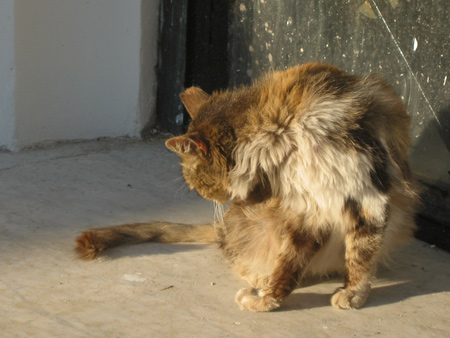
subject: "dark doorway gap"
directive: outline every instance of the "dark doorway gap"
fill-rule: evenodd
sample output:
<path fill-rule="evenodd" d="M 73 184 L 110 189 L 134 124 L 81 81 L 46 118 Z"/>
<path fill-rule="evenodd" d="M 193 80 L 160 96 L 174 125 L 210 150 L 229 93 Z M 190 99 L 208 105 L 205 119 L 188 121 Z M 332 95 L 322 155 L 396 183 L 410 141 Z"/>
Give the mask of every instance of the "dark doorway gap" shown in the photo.
<path fill-rule="evenodd" d="M 228 36 L 230 1 L 216 0 L 188 0 L 187 21 L 186 60 L 185 87 L 198 86 L 208 93 L 217 90 L 227 88 L 229 80 L 228 69 Z M 189 122 L 189 116 L 185 113 L 184 126 L 185 130 Z"/>

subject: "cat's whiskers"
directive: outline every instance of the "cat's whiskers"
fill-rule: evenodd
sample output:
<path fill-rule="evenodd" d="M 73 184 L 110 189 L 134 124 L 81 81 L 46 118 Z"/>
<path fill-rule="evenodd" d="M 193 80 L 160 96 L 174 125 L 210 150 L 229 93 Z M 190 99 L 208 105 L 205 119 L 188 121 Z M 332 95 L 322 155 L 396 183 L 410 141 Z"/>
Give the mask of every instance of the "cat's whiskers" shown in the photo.
<path fill-rule="evenodd" d="M 180 177 L 177 177 L 169 181 L 164 184 L 163 183 L 163 187 L 166 187 L 174 184 L 181 180 L 185 179 L 184 178 L 183 176 L 178 176 Z"/>
<path fill-rule="evenodd" d="M 184 192 L 189 191 L 184 188 L 188 188 L 187 184 L 185 183 L 184 183 L 176 190 L 175 195 L 175 199 L 181 191 L 182 193 L 184 189 L 186 191 Z M 181 196 L 184 197 L 184 196 L 185 195 Z"/>
<path fill-rule="evenodd" d="M 224 208 L 223 204 L 213 201 L 214 207 L 214 221 L 213 223 L 216 230 L 217 225 L 218 226 L 219 226 L 223 229 L 225 225 L 223 218 L 224 214 Z"/>

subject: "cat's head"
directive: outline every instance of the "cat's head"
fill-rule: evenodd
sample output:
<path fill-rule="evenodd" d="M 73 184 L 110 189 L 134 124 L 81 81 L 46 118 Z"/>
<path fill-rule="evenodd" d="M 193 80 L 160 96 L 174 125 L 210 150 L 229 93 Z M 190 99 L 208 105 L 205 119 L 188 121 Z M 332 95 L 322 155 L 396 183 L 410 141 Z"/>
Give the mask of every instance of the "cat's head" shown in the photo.
<path fill-rule="evenodd" d="M 198 87 L 191 87 L 180 95 L 182 101 L 191 117 L 192 121 L 186 134 L 170 138 L 166 142 L 166 147 L 179 155 L 181 159 L 182 171 L 185 180 L 191 189 L 195 189 L 201 196 L 219 203 L 225 203 L 228 199 L 228 190 L 229 186 L 228 175 L 231 165 L 230 161 L 232 145 L 232 137 L 223 116 L 223 109 L 224 105 L 220 96 L 213 98 Z"/>

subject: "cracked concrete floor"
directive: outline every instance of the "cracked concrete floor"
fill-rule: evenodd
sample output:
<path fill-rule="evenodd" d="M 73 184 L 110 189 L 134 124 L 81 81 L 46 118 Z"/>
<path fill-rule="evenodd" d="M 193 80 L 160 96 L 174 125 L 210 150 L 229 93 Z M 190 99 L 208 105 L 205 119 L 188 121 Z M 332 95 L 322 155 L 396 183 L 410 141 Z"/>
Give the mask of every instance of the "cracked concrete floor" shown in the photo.
<path fill-rule="evenodd" d="M 450 255 L 422 242 L 416 241 L 396 254 L 390 270 L 381 269 L 368 303 L 363 309 L 347 311 L 334 309 L 329 304 L 330 295 L 340 284 L 340 280 L 329 280 L 297 290 L 284 303 L 281 309 L 271 313 L 242 313 L 234 303 L 235 292 L 244 285 L 228 268 L 214 246 L 143 244 L 111 250 L 104 258 L 91 262 L 78 261 L 73 254 L 74 239 L 79 233 L 90 227 L 154 220 L 193 222 L 207 222 L 213 218 L 213 206 L 183 187 L 176 156 L 165 150 L 162 139 L 149 142 L 113 140 L 61 144 L 17 153 L 0 153 L 0 337 L 373 337 L 450 337 Z"/>

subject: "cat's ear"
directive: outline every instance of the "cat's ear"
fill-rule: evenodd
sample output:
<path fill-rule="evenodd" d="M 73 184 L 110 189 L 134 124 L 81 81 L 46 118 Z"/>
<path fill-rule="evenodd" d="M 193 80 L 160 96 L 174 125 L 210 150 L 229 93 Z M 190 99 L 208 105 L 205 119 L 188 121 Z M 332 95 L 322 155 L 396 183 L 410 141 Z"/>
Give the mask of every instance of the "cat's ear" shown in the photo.
<path fill-rule="evenodd" d="M 210 97 L 208 94 L 201 89 L 197 87 L 190 87 L 180 94 L 180 97 L 183 103 L 192 119 L 195 119 L 198 113 L 199 109 Z"/>
<path fill-rule="evenodd" d="M 189 135 L 184 135 L 173 137 L 167 140 L 165 144 L 168 149 L 177 153 L 180 155 L 194 154 L 198 154 L 200 151 L 203 155 L 207 155 L 208 151 L 207 143 L 200 138 L 198 134 L 191 134 Z"/>

